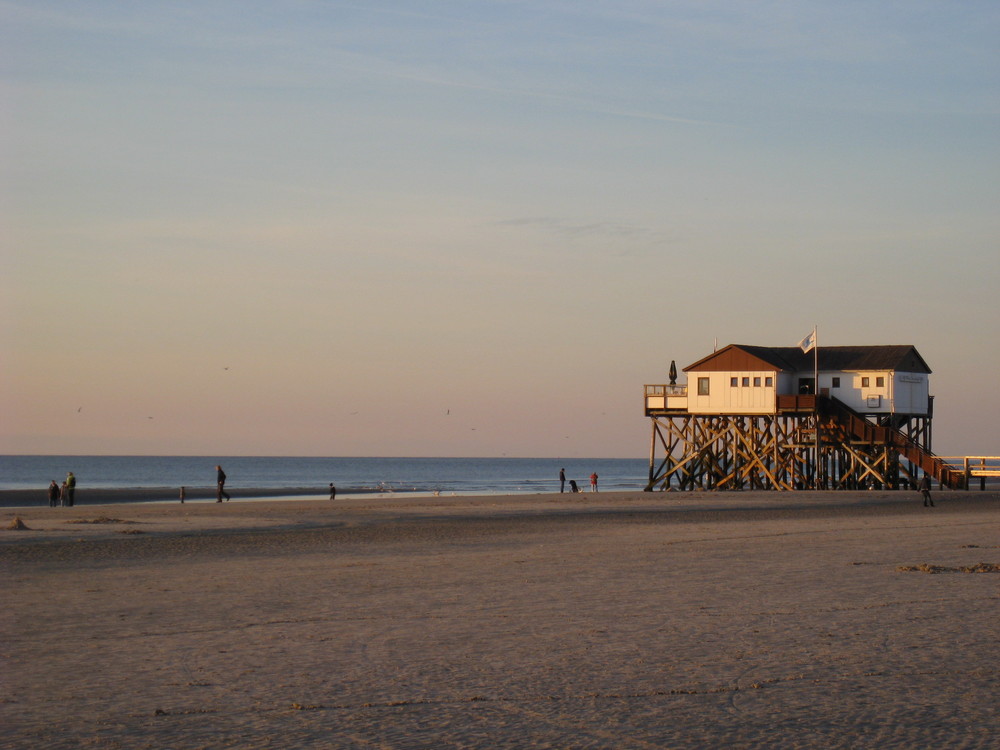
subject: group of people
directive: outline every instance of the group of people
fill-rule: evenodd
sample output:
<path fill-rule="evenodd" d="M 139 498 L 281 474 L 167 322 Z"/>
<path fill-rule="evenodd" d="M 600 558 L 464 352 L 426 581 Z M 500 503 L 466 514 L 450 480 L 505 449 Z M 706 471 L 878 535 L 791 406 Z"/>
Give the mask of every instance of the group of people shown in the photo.
<path fill-rule="evenodd" d="M 598 492 L 598 474 L 595 472 L 590 475 L 590 484 L 591 492 Z M 564 467 L 559 471 L 560 493 L 564 492 L 567 481 Z M 568 483 L 570 487 L 570 492 L 575 493 L 583 491 L 579 487 L 575 480 L 570 479 Z"/>
<path fill-rule="evenodd" d="M 72 472 L 68 472 L 67 476 L 60 486 L 55 480 L 51 480 L 48 490 L 49 507 L 73 507 L 75 495 L 76 479 Z"/>
<path fill-rule="evenodd" d="M 75 498 L 76 478 L 73 472 L 68 472 L 66 479 L 60 485 L 55 480 L 51 480 L 47 492 L 50 507 L 73 507 Z M 226 475 L 221 466 L 217 466 L 217 502 L 222 502 L 223 497 L 228 501 L 232 498 L 225 490 Z M 186 487 L 180 487 L 180 502 L 184 504 L 186 497 Z M 331 484 L 331 500 L 334 491 Z"/>
<path fill-rule="evenodd" d="M 55 480 L 51 480 L 48 490 L 48 498 L 50 507 L 57 507 L 61 505 L 65 507 L 72 507 L 74 503 L 74 498 L 76 483 L 76 478 L 70 471 L 61 486 Z M 231 501 L 231 496 L 225 489 L 227 477 L 221 465 L 216 465 L 216 502 Z M 181 486 L 179 496 L 180 502 L 184 504 L 187 496 L 187 487 Z M 336 499 L 336 488 L 331 482 L 329 486 L 330 500 Z"/>

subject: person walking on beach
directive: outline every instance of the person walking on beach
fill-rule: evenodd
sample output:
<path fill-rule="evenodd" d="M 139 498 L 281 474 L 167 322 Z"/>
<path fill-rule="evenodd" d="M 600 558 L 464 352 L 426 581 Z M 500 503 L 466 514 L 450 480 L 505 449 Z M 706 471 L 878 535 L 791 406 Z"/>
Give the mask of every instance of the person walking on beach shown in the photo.
<path fill-rule="evenodd" d="M 185 503 L 186 495 L 186 487 L 182 486 L 180 489 L 179 497 L 181 505 Z"/>
<path fill-rule="evenodd" d="M 598 492 L 598 474 L 595 472 L 590 475 L 590 484 L 592 492 Z"/>
<path fill-rule="evenodd" d="M 560 493 L 563 493 L 564 491 L 566 480 L 565 469 L 561 468 L 559 473 L 560 489 Z"/>
<path fill-rule="evenodd" d="M 217 502 L 221 503 L 224 496 L 227 502 L 231 499 L 229 494 L 225 491 L 224 487 L 226 480 L 226 475 L 220 464 L 216 466 L 217 474 Z"/>
<path fill-rule="evenodd" d="M 63 494 L 63 505 L 67 507 L 74 507 L 76 479 L 72 472 L 68 472 L 66 480 L 64 483 L 65 490 Z"/>
<path fill-rule="evenodd" d="M 336 488 L 333 483 L 329 483 L 329 498 L 330 500 L 334 500 L 336 495 Z"/>
<path fill-rule="evenodd" d="M 60 488 L 56 481 L 52 479 L 48 488 L 48 493 L 49 507 L 58 507 L 61 492 Z"/>
<path fill-rule="evenodd" d="M 919 486 L 919 489 L 923 498 L 923 507 L 935 507 L 930 493 L 931 487 L 931 483 L 930 474 L 924 473 Z"/>

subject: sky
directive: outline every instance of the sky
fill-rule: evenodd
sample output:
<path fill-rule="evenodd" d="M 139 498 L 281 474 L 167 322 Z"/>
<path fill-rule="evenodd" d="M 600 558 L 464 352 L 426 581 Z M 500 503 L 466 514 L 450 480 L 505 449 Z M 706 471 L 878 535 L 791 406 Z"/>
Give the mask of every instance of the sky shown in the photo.
<path fill-rule="evenodd" d="M 683 367 L 730 343 L 791 347 L 817 325 L 820 345 L 914 344 L 933 371 L 934 450 L 941 455 L 1000 455 L 1000 210 L 1000 6 L 996 2 L 563 0 L 391 1 L 258 0 L 143 3 L 0 0 L 0 454 L 648 457 L 651 427 L 643 412 L 643 384 L 664 382 L 671 359 Z"/>

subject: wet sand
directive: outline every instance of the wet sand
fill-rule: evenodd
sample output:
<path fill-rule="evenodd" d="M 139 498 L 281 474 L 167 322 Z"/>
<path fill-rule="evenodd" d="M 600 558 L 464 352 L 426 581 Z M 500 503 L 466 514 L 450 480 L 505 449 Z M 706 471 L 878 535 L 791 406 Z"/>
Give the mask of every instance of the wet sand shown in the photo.
<path fill-rule="evenodd" d="M 3 589 L 0 747 L 106 748 L 341 747 L 347 748 L 994 747 L 1000 742 L 997 624 L 1000 573 L 962 573 L 978 563 L 1000 564 L 1000 494 L 936 492 L 937 509 L 923 509 L 916 493 L 639 493 L 116 505 L 0 510 L 0 527 L 18 516 L 29 529 L 0 531 Z M 918 565 L 937 566 L 936 574 L 901 569 Z"/>

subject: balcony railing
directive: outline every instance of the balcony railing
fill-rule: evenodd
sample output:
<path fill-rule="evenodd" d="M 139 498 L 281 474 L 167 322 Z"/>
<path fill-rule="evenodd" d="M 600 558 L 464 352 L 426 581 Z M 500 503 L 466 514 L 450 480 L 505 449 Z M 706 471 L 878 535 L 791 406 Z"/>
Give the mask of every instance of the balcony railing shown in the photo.
<path fill-rule="evenodd" d="M 644 402 L 647 415 L 671 411 L 676 413 L 686 411 L 687 407 L 687 384 L 681 385 L 674 384 L 666 385 L 655 384 L 644 386 L 645 391 Z"/>
<path fill-rule="evenodd" d="M 776 409 L 779 413 L 796 412 L 815 412 L 817 404 L 816 395 L 778 395 L 776 398 Z"/>
<path fill-rule="evenodd" d="M 687 396 L 687 385 L 671 384 L 673 385 L 644 385 L 646 397 L 653 396 Z"/>

